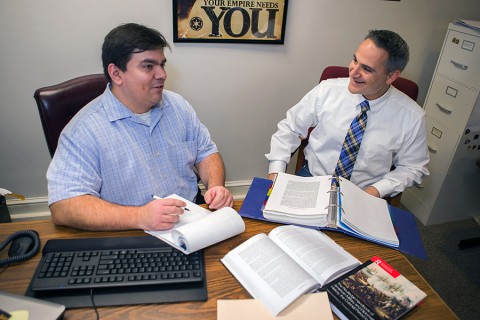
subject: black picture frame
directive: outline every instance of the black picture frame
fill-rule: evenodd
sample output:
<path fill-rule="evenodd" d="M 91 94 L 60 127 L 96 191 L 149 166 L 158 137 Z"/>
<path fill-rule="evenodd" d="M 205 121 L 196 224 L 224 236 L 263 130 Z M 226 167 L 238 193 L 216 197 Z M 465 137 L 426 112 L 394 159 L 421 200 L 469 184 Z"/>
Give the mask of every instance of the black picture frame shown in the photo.
<path fill-rule="evenodd" d="M 179 43 L 185 42 L 232 43 L 252 43 L 275 44 L 284 44 L 287 13 L 288 0 L 244 1 L 228 0 L 173 0 L 173 41 Z"/>

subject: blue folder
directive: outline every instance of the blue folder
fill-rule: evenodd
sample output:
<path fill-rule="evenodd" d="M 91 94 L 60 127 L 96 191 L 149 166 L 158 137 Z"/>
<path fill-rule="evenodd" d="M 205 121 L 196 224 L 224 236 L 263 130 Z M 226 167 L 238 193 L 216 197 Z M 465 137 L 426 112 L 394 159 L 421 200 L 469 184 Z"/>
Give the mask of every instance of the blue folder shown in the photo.
<path fill-rule="evenodd" d="M 421 239 L 416 220 L 413 214 L 407 211 L 392 206 L 388 206 L 391 216 L 399 241 L 399 248 L 393 248 L 405 253 L 415 256 L 422 259 L 427 260 L 427 256 Z M 267 198 L 268 191 L 272 184 L 272 180 L 255 177 L 254 178 L 240 209 L 239 214 L 243 217 L 259 220 L 270 221 L 263 216 L 263 208 Z M 352 236 L 352 234 L 344 232 L 342 229 L 315 227 L 313 228 L 320 230 L 331 230 L 345 233 Z"/>

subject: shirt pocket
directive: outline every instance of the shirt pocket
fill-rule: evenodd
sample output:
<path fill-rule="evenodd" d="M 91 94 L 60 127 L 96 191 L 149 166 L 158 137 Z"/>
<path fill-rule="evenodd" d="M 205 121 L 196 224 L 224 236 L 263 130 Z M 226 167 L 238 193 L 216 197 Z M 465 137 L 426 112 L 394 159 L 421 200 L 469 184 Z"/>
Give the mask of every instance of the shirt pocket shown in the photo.
<path fill-rule="evenodd" d="M 359 153 L 356 160 L 355 166 L 355 170 L 372 172 L 377 174 L 389 172 L 391 168 L 393 160 L 393 150 L 389 149 L 387 146 L 378 144 L 374 145 L 362 142 Z"/>

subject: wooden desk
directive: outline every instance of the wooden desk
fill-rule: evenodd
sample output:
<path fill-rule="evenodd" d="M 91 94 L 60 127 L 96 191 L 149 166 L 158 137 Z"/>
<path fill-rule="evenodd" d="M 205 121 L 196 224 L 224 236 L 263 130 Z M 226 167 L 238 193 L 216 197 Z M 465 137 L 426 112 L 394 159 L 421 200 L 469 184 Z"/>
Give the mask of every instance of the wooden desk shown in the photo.
<path fill-rule="evenodd" d="M 223 265 L 220 260 L 226 253 L 252 236 L 259 233 L 267 233 L 278 225 L 249 219 L 245 219 L 246 225 L 246 231 L 242 234 L 205 249 L 208 292 L 209 301 L 201 302 L 186 302 L 171 304 L 159 304 L 137 305 L 118 307 L 99 307 L 100 319 L 216 319 L 216 308 L 218 299 L 232 299 L 251 298 L 247 291 L 242 287 Z M 427 297 L 422 305 L 407 314 L 406 319 L 457 319 L 457 317 L 403 255 L 398 251 L 360 240 L 338 233 L 326 231 L 328 235 L 361 261 L 366 261 L 374 255 L 380 256 L 420 288 L 427 293 Z M 103 237 L 145 235 L 143 231 L 107 232 L 89 232 L 63 227 L 56 226 L 49 220 L 32 220 L 34 221 L 8 223 L 0 224 L 0 240 L 4 239 L 13 232 L 26 229 L 35 229 L 41 234 L 42 248 L 47 240 L 55 238 Z M 42 254 L 38 254 L 28 261 L 10 266 L 0 270 L 0 290 L 18 294 L 24 294 Z M 94 319 L 95 315 L 92 308 L 67 309 L 64 319 Z M 0 254 L 0 258 L 5 258 L 8 250 L 3 250 Z M 236 202 L 234 207 L 238 210 L 242 202 Z"/>

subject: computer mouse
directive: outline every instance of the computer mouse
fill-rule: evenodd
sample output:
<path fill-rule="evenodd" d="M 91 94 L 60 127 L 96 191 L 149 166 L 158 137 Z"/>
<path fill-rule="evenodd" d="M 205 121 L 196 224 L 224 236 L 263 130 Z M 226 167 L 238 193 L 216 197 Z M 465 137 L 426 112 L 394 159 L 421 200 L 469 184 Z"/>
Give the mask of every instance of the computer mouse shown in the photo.
<path fill-rule="evenodd" d="M 33 240 L 31 237 L 25 236 L 20 236 L 12 241 L 8 253 L 9 257 L 20 256 L 24 255 L 31 250 L 34 244 Z"/>

